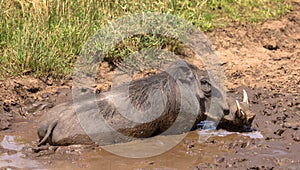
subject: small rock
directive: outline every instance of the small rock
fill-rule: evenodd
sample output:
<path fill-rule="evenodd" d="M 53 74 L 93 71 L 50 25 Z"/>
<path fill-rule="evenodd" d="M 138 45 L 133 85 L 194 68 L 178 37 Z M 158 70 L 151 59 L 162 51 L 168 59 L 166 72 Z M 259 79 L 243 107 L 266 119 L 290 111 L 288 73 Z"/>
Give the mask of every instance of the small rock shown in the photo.
<path fill-rule="evenodd" d="M 263 47 L 269 50 L 276 50 L 280 48 L 278 46 L 276 40 L 268 40 L 264 42 Z"/>
<path fill-rule="evenodd" d="M 284 132 L 286 130 L 282 129 L 279 129 L 275 132 L 273 133 L 279 136 L 281 136 Z"/>
<path fill-rule="evenodd" d="M 147 159 L 144 163 L 144 164 L 149 165 L 153 165 L 154 163 L 154 161 L 148 160 Z"/>
<path fill-rule="evenodd" d="M 239 158 L 238 162 L 244 162 L 249 160 L 245 158 L 244 158 L 240 159 Z"/>
<path fill-rule="evenodd" d="M 0 120 L 0 130 L 4 130 L 8 129 L 11 124 L 7 121 Z"/>
<path fill-rule="evenodd" d="M 285 127 L 294 129 L 298 129 L 300 126 L 300 122 L 286 122 L 282 125 Z"/>
<path fill-rule="evenodd" d="M 51 94 L 47 92 L 42 94 L 42 98 L 48 98 L 50 95 Z"/>
<path fill-rule="evenodd" d="M 48 150 L 49 148 L 49 146 L 40 146 L 38 147 L 33 147 L 32 150 L 36 153 L 37 153 L 44 150 Z"/>
<path fill-rule="evenodd" d="M 263 114 L 267 116 L 271 116 L 272 114 L 272 110 L 268 109 L 265 109 L 263 112 Z"/>
<path fill-rule="evenodd" d="M 225 158 L 223 157 L 219 158 L 218 159 L 217 157 L 216 162 L 221 163 L 225 161 Z"/>
<path fill-rule="evenodd" d="M 300 142 L 300 133 L 298 131 L 292 134 L 292 136 L 294 141 L 299 142 Z"/>

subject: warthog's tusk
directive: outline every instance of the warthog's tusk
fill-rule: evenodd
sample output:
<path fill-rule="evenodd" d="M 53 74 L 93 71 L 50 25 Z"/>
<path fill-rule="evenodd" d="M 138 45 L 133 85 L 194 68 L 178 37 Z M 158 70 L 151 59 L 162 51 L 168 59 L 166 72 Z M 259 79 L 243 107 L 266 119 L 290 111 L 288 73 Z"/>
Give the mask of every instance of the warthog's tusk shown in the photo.
<path fill-rule="evenodd" d="M 241 107 L 238 101 L 239 100 L 236 100 L 237 108 L 237 112 L 239 117 L 244 116 L 245 116 L 244 113 L 241 109 Z"/>
<path fill-rule="evenodd" d="M 243 89 L 243 102 L 247 104 L 249 103 L 247 92 Z"/>

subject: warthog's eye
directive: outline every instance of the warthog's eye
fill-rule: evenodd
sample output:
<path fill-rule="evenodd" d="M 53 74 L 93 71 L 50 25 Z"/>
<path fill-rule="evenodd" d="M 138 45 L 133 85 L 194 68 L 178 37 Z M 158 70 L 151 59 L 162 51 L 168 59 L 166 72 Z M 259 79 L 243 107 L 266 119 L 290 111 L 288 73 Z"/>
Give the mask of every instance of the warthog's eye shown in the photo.
<path fill-rule="evenodd" d="M 211 85 L 207 79 L 205 78 L 204 78 L 200 80 L 201 84 L 201 88 L 203 92 L 204 91 L 206 94 L 211 92 Z"/>
<path fill-rule="evenodd" d="M 207 82 L 209 81 L 205 78 L 204 78 L 200 80 L 202 85 L 205 84 L 209 83 Z"/>

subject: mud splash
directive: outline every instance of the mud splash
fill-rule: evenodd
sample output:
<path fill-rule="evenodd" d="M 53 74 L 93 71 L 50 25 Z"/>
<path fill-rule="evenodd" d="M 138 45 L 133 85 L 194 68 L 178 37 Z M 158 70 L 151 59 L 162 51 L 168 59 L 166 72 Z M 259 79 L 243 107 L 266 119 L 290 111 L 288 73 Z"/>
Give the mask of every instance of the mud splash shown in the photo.
<path fill-rule="evenodd" d="M 231 132 L 223 130 L 213 131 L 215 130 L 201 130 L 199 131 L 198 132 L 199 138 L 198 142 L 201 143 L 205 142 L 208 138 L 216 136 L 223 137 L 229 136 L 232 135 L 237 135 L 249 137 L 253 139 L 264 139 L 263 135 L 260 133 L 262 132 L 256 131 L 244 133 L 235 132 Z"/>

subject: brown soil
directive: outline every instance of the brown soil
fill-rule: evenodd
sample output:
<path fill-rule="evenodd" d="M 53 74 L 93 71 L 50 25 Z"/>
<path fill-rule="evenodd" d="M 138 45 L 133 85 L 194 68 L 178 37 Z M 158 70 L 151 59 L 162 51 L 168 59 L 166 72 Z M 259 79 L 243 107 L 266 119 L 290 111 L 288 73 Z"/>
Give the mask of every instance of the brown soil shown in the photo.
<path fill-rule="evenodd" d="M 85 146 L 51 147 L 44 150 L 36 150 L 37 139 L 36 128 L 40 115 L 46 114 L 47 110 L 57 104 L 71 99 L 71 79 L 64 82 L 56 82 L 50 79 L 43 80 L 27 77 L 9 78 L 0 82 L 0 139 L 3 140 L 0 146 L 0 169 L 12 168 L 29 169 L 37 168 L 62 169 L 172 169 L 284 169 L 300 169 L 300 75 L 300 2 L 292 1 L 293 11 L 280 19 L 267 21 L 261 24 L 251 25 L 245 25 L 237 23 L 233 23 L 227 27 L 218 29 L 208 34 L 208 36 L 216 48 L 222 61 L 228 84 L 227 85 L 231 95 L 241 99 L 242 88 L 248 91 L 251 103 L 251 108 L 257 115 L 252 126 L 263 134 L 264 139 L 255 139 L 236 134 L 228 135 L 223 137 L 219 136 L 211 137 L 203 143 L 198 142 L 199 136 L 196 131 L 190 133 L 183 141 L 170 151 L 161 155 L 145 159 L 132 159 L 120 157 L 109 153 L 97 146 Z M 101 66 L 98 83 L 96 87 L 99 92 L 109 90 L 110 82 L 105 78 L 112 74 L 112 67 L 106 63 Z M 20 150 L 6 147 L 5 140 L 13 136 L 16 144 L 25 146 Z M 28 160 L 21 166 L 8 157 L 19 152 L 22 154 L 22 159 Z"/>

